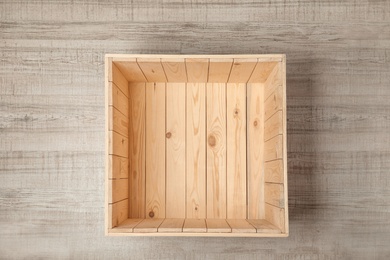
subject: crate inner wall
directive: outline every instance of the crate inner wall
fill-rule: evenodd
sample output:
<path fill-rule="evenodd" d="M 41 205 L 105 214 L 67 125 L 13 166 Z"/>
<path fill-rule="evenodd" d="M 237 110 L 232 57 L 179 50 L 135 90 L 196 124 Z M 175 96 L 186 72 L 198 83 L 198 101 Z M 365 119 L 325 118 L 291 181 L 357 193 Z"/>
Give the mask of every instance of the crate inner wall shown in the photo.
<path fill-rule="evenodd" d="M 258 55 L 247 57 L 150 57 L 110 57 L 106 58 L 107 133 L 107 215 L 106 227 L 109 233 L 256 233 L 288 234 L 286 163 L 285 118 L 285 65 L 284 55 L 263 58 Z"/>

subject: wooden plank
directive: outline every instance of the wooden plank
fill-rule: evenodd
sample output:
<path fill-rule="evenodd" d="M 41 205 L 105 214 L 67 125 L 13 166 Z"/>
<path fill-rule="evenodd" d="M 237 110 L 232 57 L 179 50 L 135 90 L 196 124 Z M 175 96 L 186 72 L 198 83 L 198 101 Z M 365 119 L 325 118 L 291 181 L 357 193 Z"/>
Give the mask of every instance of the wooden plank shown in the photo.
<path fill-rule="evenodd" d="M 163 68 L 161 62 L 159 58 L 152 59 L 142 58 L 137 58 L 137 62 L 146 78 L 148 82 L 167 82 L 167 79 Z"/>
<path fill-rule="evenodd" d="M 227 104 L 227 145 L 227 178 L 227 218 L 234 219 L 245 219 L 247 215 L 246 198 L 246 146 L 246 83 L 228 83 L 226 88 Z"/>
<path fill-rule="evenodd" d="M 249 83 L 247 86 L 247 158 L 248 162 L 247 167 L 248 189 L 248 218 L 259 219 L 264 218 L 264 174 L 263 170 L 264 140 L 264 119 L 263 85 L 260 83 Z"/>
<path fill-rule="evenodd" d="M 270 204 L 280 208 L 284 208 L 285 207 L 284 202 L 284 192 L 283 184 L 269 183 L 265 183 L 265 191 L 264 189 L 265 197 L 265 201 Z"/>
<path fill-rule="evenodd" d="M 194 83 L 199 82 L 203 83 L 207 81 L 208 75 L 209 59 L 188 58 L 186 59 L 185 59 L 187 75 L 188 82 Z"/>
<path fill-rule="evenodd" d="M 227 221 L 232 230 L 232 233 L 256 233 L 256 229 L 248 222 L 244 219 L 227 219 Z"/>
<path fill-rule="evenodd" d="M 210 233 L 230 233 L 231 231 L 231 229 L 225 219 L 206 219 L 207 232 Z"/>
<path fill-rule="evenodd" d="M 111 179 L 126 179 L 128 178 L 129 160 L 126 158 L 121 157 L 113 155 L 109 155 L 108 158 L 109 159 L 108 164 L 108 174 L 109 174 L 108 178 Z"/>
<path fill-rule="evenodd" d="M 125 137 L 115 132 L 111 131 L 110 130 L 108 134 L 109 140 L 109 155 L 115 155 L 120 156 L 126 158 L 128 157 L 128 139 Z"/>
<path fill-rule="evenodd" d="M 109 81 L 113 82 L 124 94 L 127 97 L 129 97 L 128 86 L 128 82 L 126 78 L 124 77 L 122 73 L 114 63 L 112 63 L 112 74 L 110 78 L 109 76 Z"/>
<path fill-rule="evenodd" d="M 198 233 L 203 233 L 207 232 L 207 229 L 205 219 L 192 219 L 186 218 L 184 224 L 183 228 L 183 232 Z"/>
<path fill-rule="evenodd" d="M 281 74 L 281 65 L 279 62 L 274 68 L 270 74 L 268 78 L 264 84 L 264 94 L 266 100 L 275 90 L 277 88 L 283 84 L 283 80 Z"/>
<path fill-rule="evenodd" d="M 146 211 L 145 213 L 147 218 L 165 218 L 165 114 L 165 83 L 147 83 L 146 86 L 146 161 Z"/>
<path fill-rule="evenodd" d="M 281 159 L 272 161 L 268 162 L 265 162 L 264 165 L 265 182 L 274 183 L 282 183 L 284 182 L 283 178 L 284 174 L 283 167 L 283 160 Z"/>
<path fill-rule="evenodd" d="M 228 81 L 233 62 L 233 59 L 222 59 L 212 58 L 210 59 L 208 77 L 208 82 L 213 83 L 225 83 Z"/>
<path fill-rule="evenodd" d="M 234 59 L 234 60 L 230 74 L 228 81 L 230 83 L 247 83 L 257 63 L 257 58 L 252 58 L 254 59 Z"/>
<path fill-rule="evenodd" d="M 124 61 L 114 61 L 114 63 L 119 69 L 125 77 L 129 82 L 146 82 L 146 79 L 137 62 L 136 63 L 136 58 L 131 58 Z"/>
<path fill-rule="evenodd" d="M 164 220 L 165 219 L 161 218 L 147 219 L 149 218 L 145 219 L 133 228 L 133 232 L 136 233 L 151 233 L 158 232 L 158 228 Z"/>
<path fill-rule="evenodd" d="M 158 232 L 169 232 L 167 233 L 176 232 L 183 232 L 184 218 L 166 218 L 158 228 Z"/>
<path fill-rule="evenodd" d="M 126 117 L 130 116 L 129 115 L 129 108 L 128 99 L 123 92 L 119 90 L 117 86 L 115 84 L 109 83 L 109 98 L 108 103 L 109 101 L 109 106 L 113 106 Z"/>
<path fill-rule="evenodd" d="M 166 90 L 166 218 L 186 218 L 186 83 L 167 83 Z"/>
<path fill-rule="evenodd" d="M 111 230 L 111 233 L 132 233 L 135 226 L 139 224 L 143 219 L 130 219 L 132 218 L 124 220 L 121 224 L 118 225 L 118 226 Z"/>
<path fill-rule="evenodd" d="M 187 109 L 186 146 L 187 150 L 186 155 L 186 189 L 187 193 L 186 198 L 186 218 L 206 218 L 206 91 L 206 83 L 187 83 L 187 100 L 186 105 Z"/>
<path fill-rule="evenodd" d="M 248 83 L 264 83 L 267 79 L 274 68 L 277 64 L 277 62 L 258 62 L 256 65 L 250 78 L 248 81 Z"/>
<path fill-rule="evenodd" d="M 207 83 L 207 146 L 207 218 L 226 218 L 226 84 L 222 83 Z"/>
<path fill-rule="evenodd" d="M 161 62 L 165 72 L 168 82 L 183 82 L 183 83 L 187 82 L 187 75 L 184 57 L 180 59 L 162 59 Z"/>
<path fill-rule="evenodd" d="M 262 219 L 248 219 L 247 221 L 256 228 L 257 233 L 273 233 L 278 234 L 276 233 L 281 233 L 281 230 L 266 220 Z"/>
<path fill-rule="evenodd" d="M 281 159 L 283 155 L 282 153 L 283 151 L 283 136 L 281 135 L 279 135 L 269 140 L 264 143 L 264 158 L 265 162 L 277 159 Z"/>
<path fill-rule="evenodd" d="M 108 227 L 110 228 L 118 226 L 121 223 L 127 219 L 128 219 L 128 200 L 126 199 L 113 204 L 108 204 L 108 215 L 110 216 L 108 220 Z"/>
<path fill-rule="evenodd" d="M 282 111 L 279 111 L 277 112 L 267 120 L 265 121 L 264 132 L 264 141 L 267 141 L 275 136 L 283 134 L 283 115 Z"/>
<path fill-rule="evenodd" d="M 277 227 L 283 232 L 285 232 L 285 214 L 284 209 L 271 205 L 267 203 L 265 205 L 265 219 Z"/>
<path fill-rule="evenodd" d="M 109 113 L 109 119 L 108 117 L 109 125 L 109 130 L 117 132 L 126 137 L 128 137 L 129 123 L 129 118 L 124 115 L 120 112 L 115 107 L 111 106 L 108 107 Z"/>
<path fill-rule="evenodd" d="M 146 150 L 145 144 L 146 140 L 145 133 L 146 129 L 145 122 L 146 118 L 145 111 L 146 87 L 145 83 L 129 83 L 129 91 L 130 95 L 129 100 L 130 113 L 129 136 L 129 159 L 130 163 L 129 174 L 129 218 L 145 218 L 145 182 L 146 168 L 145 170 Z"/>
<path fill-rule="evenodd" d="M 280 86 L 275 89 L 275 90 L 265 101 L 265 120 L 266 120 L 276 113 L 278 111 L 282 111 L 283 105 L 283 90 L 282 86 Z"/>
<path fill-rule="evenodd" d="M 114 203 L 125 199 L 128 199 L 128 179 L 116 179 L 112 180 L 109 180 L 109 190 L 110 188 L 111 192 L 109 192 L 108 202 L 110 203 Z"/>

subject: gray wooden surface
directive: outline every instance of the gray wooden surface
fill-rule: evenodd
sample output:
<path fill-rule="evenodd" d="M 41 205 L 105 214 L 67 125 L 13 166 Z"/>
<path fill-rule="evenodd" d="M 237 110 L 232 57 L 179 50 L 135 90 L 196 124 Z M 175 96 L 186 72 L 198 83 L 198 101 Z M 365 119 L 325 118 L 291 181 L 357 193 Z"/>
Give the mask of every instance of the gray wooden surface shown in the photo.
<path fill-rule="evenodd" d="M 8 0 L 0 3 L 0 259 L 42 258 L 99 259 L 252 259 L 390 259 L 390 1 L 379 1 L 269 1 L 158 1 L 142 0 L 88 1 Z M 187 54 L 252 53 L 287 53 L 288 151 L 290 221 L 290 237 L 286 239 L 214 238 L 127 238 L 105 237 L 103 232 L 104 168 L 104 53 L 183 53 Z"/>

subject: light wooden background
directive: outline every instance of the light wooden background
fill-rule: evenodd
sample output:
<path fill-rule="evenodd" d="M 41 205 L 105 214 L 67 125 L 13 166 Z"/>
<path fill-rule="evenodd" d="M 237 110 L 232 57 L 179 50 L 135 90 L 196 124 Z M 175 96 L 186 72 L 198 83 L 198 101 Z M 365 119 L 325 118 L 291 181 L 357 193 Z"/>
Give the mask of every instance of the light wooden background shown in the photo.
<path fill-rule="evenodd" d="M 176 259 L 251 259 L 390 259 L 390 2 L 385 0 L 367 1 L 263 1 L 157 1 L 144 0 L 86 1 L 8 0 L 0 3 L 0 259 L 38 258 L 105 259 Z M 103 232 L 104 168 L 104 53 L 139 53 L 206 54 L 287 53 L 288 153 L 290 221 L 290 237 L 286 239 L 214 238 L 126 238 L 105 237 Z"/>

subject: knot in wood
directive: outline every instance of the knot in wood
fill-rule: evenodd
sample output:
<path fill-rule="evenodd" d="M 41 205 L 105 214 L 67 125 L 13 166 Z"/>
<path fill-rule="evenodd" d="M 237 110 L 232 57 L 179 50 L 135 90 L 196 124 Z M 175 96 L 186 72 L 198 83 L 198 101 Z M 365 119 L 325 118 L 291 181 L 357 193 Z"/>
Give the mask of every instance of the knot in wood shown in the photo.
<path fill-rule="evenodd" d="M 169 138 L 167 139 L 171 138 L 172 134 L 171 132 L 167 132 L 166 134 L 166 138 Z"/>
<path fill-rule="evenodd" d="M 214 135 L 210 135 L 208 138 L 208 142 L 211 147 L 214 147 L 216 144 L 216 139 Z"/>
<path fill-rule="evenodd" d="M 154 217 L 154 212 L 152 211 L 149 212 L 149 217 L 152 218 Z"/>
<path fill-rule="evenodd" d="M 253 124 L 256 128 L 258 124 L 258 120 L 255 120 Z"/>

